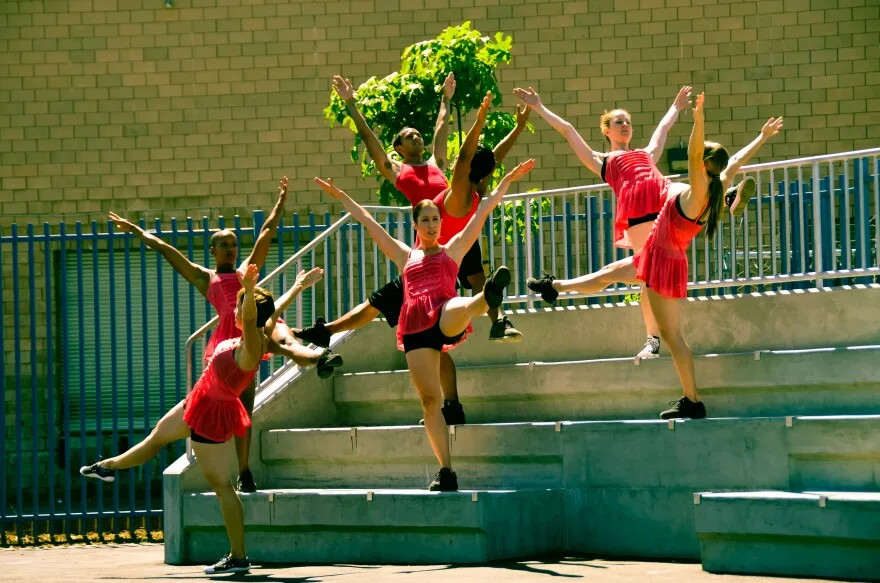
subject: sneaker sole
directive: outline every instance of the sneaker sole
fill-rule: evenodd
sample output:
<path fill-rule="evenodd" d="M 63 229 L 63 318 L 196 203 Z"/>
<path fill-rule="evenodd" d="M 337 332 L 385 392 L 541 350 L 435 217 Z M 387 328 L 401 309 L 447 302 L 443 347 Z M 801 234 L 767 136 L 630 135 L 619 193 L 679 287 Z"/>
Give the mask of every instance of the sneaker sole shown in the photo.
<path fill-rule="evenodd" d="M 83 466 L 79 472 L 82 476 L 94 479 L 98 479 L 104 482 L 111 483 L 115 481 L 115 476 L 102 477 L 96 474 L 83 472 L 89 466 Z"/>
<path fill-rule="evenodd" d="M 236 567 L 220 571 L 208 570 L 204 570 L 204 573 L 210 575 L 219 575 L 231 573 L 238 573 L 249 572 L 251 567 Z"/>
<path fill-rule="evenodd" d="M 517 343 L 522 341 L 522 333 L 514 335 L 507 335 L 499 337 L 492 337 L 490 336 L 489 340 L 494 343 L 509 344 Z"/>
<path fill-rule="evenodd" d="M 736 217 L 742 215 L 749 203 L 756 195 L 756 184 L 755 179 L 747 176 L 740 184 L 737 190 L 737 194 L 730 208 L 731 214 Z"/>

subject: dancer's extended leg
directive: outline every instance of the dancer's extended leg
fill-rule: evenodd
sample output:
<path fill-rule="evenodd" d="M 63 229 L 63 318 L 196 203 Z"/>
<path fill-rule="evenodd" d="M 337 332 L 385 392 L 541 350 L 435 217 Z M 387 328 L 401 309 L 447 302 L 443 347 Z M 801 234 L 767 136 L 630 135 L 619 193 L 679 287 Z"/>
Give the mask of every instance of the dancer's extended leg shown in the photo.
<path fill-rule="evenodd" d="M 122 454 L 97 462 L 102 467 L 109 470 L 120 470 L 142 465 L 156 456 L 163 447 L 177 440 L 186 438 L 190 436 L 190 429 L 183 420 L 184 414 L 184 403 L 182 400 L 163 416 L 151 432 L 148 437 Z"/>
<path fill-rule="evenodd" d="M 229 471 L 232 451 L 228 443 L 216 444 L 207 444 L 193 441 L 192 446 L 200 467 L 210 486 L 217 496 L 221 509 L 230 544 L 230 555 L 237 560 L 246 558 L 245 548 L 243 507 L 234 487 L 233 478 Z"/>

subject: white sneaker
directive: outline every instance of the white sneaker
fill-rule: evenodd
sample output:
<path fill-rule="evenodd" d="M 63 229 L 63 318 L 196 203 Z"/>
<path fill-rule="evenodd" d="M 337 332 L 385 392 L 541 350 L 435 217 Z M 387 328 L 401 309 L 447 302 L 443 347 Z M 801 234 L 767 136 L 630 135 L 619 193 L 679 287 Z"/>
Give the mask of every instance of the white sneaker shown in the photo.
<path fill-rule="evenodd" d="M 650 336 L 641 350 L 635 357 L 636 360 L 656 358 L 659 358 L 660 340 L 656 337 Z"/>

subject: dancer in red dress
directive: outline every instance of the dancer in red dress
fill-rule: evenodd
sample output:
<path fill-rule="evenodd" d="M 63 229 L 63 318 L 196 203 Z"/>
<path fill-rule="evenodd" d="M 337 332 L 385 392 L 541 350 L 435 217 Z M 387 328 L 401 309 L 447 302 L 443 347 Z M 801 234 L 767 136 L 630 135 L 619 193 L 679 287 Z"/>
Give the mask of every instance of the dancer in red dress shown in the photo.
<path fill-rule="evenodd" d="M 288 179 L 284 176 L 279 185 L 278 200 L 262 227 L 251 253 L 236 270 L 235 265 L 239 251 L 237 238 L 234 232 L 226 229 L 214 232 L 210 241 L 210 252 L 215 260 L 215 269 L 209 269 L 188 260 L 181 252 L 154 235 L 110 211 L 109 217 L 121 232 L 132 233 L 147 246 L 159 252 L 173 268 L 216 308 L 219 318 L 218 326 L 211 335 L 205 349 L 204 360 L 208 361 L 219 343 L 239 336 L 241 332 L 236 328 L 234 317 L 237 295 L 240 289 L 239 277 L 251 263 L 262 269 L 283 212 L 287 194 Z M 247 433 L 235 438 L 239 469 L 238 489 L 243 492 L 256 492 L 256 487 L 249 465 L 251 434 Z M 287 324 L 279 321 L 273 330 L 273 339 L 279 344 L 284 344 L 296 352 L 300 348 Z M 241 393 L 240 400 L 249 414 L 253 411 L 256 384 Z M 302 352 L 302 356 L 307 359 L 308 353 Z"/>
<path fill-rule="evenodd" d="M 239 293 L 233 319 L 242 336 L 225 340 L 217 345 L 204 371 L 187 397 L 165 414 L 146 439 L 122 454 L 81 468 L 80 474 L 112 483 L 116 471 L 138 466 L 150 460 L 165 446 L 179 439 L 191 438 L 192 446 L 201 469 L 219 501 L 230 543 L 230 553 L 214 565 L 205 569 L 206 573 L 241 572 L 251 568 L 245 552 L 243 510 L 231 476 L 226 475 L 231 451 L 224 444 L 234 436 L 243 436 L 251 427 L 250 415 L 240 400 L 240 394 L 252 385 L 264 353 L 269 352 L 291 358 L 301 365 L 315 364 L 321 361 L 330 368 L 341 365 L 341 359 L 328 351 L 302 349 L 295 353 L 288 347 L 271 340 L 271 329 L 278 317 L 296 295 L 322 278 L 323 270 L 319 268 L 299 274 L 293 287 L 276 305 L 270 291 L 255 286 L 260 272 L 255 264 L 249 264 L 244 274 L 238 275 L 242 289 Z M 303 358 L 303 351 L 308 351 L 309 357 Z"/>
<path fill-rule="evenodd" d="M 501 304 L 505 287 L 510 283 L 510 271 L 503 266 L 497 268 L 490 277 L 482 292 L 471 297 L 458 297 L 455 291 L 455 281 L 462 259 L 478 237 L 486 219 L 513 182 L 525 175 L 535 164 L 529 159 L 507 175 L 470 220 L 465 229 L 443 246 L 438 241 L 442 227 L 440 210 L 433 201 L 425 200 L 413 207 L 413 219 L 418 237 L 418 244 L 414 249 L 393 238 L 359 205 L 330 181 L 314 180 L 332 197 L 339 200 L 352 217 L 363 224 L 384 254 L 397 264 L 403 273 L 404 298 L 397 329 L 398 347 L 405 351 L 412 380 L 421 400 L 427 435 L 441 468 L 428 488 L 443 491 L 458 490 L 457 478 L 451 467 L 448 428 L 441 411 L 440 356 L 463 340 L 470 329 L 470 320 Z"/>

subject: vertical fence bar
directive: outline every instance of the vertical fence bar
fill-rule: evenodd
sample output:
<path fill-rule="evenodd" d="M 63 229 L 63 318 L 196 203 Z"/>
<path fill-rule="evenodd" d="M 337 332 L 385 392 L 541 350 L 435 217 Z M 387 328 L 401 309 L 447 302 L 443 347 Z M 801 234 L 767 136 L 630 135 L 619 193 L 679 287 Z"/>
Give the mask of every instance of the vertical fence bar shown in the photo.
<path fill-rule="evenodd" d="M 101 306 L 99 288 L 100 281 L 99 242 L 97 221 L 92 221 L 92 282 L 94 337 L 95 365 L 95 424 L 96 459 L 101 459 L 103 449 L 102 412 L 103 404 L 102 400 L 101 357 L 101 334 L 102 330 L 100 320 Z M 99 480 L 97 484 L 98 494 L 97 503 L 98 531 L 100 535 L 103 512 L 104 482 Z"/>
<path fill-rule="evenodd" d="M 518 232 L 517 225 L 517 211 L 516 207 L 517 203 L 521 203 L 521 201 L 513 201 L 512 227 L 513 231 L 512 243 L 513 247 L 513 267 L 514 265 L 513 273 L 519 273 L 519 257 L 522 245 Z M 519 291 L 519 286 L 516 284 L 514 293 L 518 295 Z M 522 304 L 518 304 L 518 308 L 522 306 Z M 517 283 L 519 278 L 517 276 Z"/>
<path fill-rule="evenodd" d="M 195 234 L 193 221 L 191 217 L 187 217 L 186 221 L 187 237 L 187 257 L 189 261 L 194 262 L 194 242 Z M 190 319 L 188 335 L 193 333 L 196 330 L 195 309 L 195 286 L 189 284 L 188 288 L 189 308 Z M 197 342 L 194 342 L 187 357 L 190 362 L 195 362 Z M 183 390 L 188 393 L 189 384 L 195 379 L 189 378 L 185 378 Z M 126 250 L 126 260 L 128 263 L 128 250 Z M 126 268 L 128 277 L 128 265 Z M 127 246 L 129 239 L 126 239 Z"/>
<path fill-rule="evenodd" d="M 849 160 L 843 160 L 843 187 L 844 209 L 845 215 L 841 217 L 842 223 L 842 239 L 844 243 L 842 247 L 843 258 L 842 265 L 847 269 L 852 269 L 852 254 L 851 241 L 852 241 L 851 228 L 852 216 L 850 194 L 850 185 Z"/>
<path fill-rule="evenodd" d="M 7 488 L 7 475 L 6 468 L 8 457 L 6 453 L 6 403 L 5 328 L 5 320 L 3 307 L 5 298 L 2 275 L 3 271 L 3 238 L 2 227 L 0 227 L 0 454 L 3 458 L 0 462 L 0 545 L 6 546 Z"/>
<path fill-rule="evenodd" d="M 18 538 L 19 544 L 23 544 L 22 519 L 24 502 L 23 498 L 22 477 L 23 473 L 22 458 L 22 400 L 21 355 L 21 331 L 20 312 L 17 308 L 20 304 L 18 242 L 18 225 L 13 223 L 11 227 L 12 243 L 12 272 L 13 306 L 17 307 L 13 312 L 14 345 L 15 362 L 14 366 L 15 386 L 15 418 L 16 440 L 16 534 Z"/>
<path fill-rule="evenodd" d="M 134 382 L 133 359 L 132 317 L 133 311 L 131 271 L 131 235 L 127 235 L 123 241 L 124 263 L 125 307 L 126 343 L 126 370 L 127 406 L 127 444 L 129 448 L 134 444 Z M 135 468 L 129 468 L 128 473 L 128 497 L 130 516 L 134 514 L 136 502 L 135 483 Z M 190 300 L 191 310 L 191 319 L 194 318 L 193 300 L 191 296 Z M 189 250 L 190 257 L 192 257 L 192 246 Z M 131 517 L 128 521 L 130 527 Z"/>
<path fill-rule="evenodd" d="M 527 278 L 533 276 L 532 255 L 533 257 L 532 232 L 532 223 L 531 198 L 525 198 L 521 200 L 525 206 L 524 210 L 525 222 L 524 226 L 525 234 L 525 252 L 523 256 L 524 262 L 524 270 Z M 518 295 L 527 291 L 526 287 L 520 283 L 522 278 L 517 275 L 516 280 L 517 283 L 516 288 Z M 534 309 L 534 294 L 528 293 L 529 298 L 526 305 L 530 309 Z M 539 240 L 540 238 L 540 230 L 539 232 Z M 519 274 L 519 271 L 514 272 Z"/>
<path fill-rule="evenodd" d="M 777 221 L 776 204 L 775 179 L 774 172 L 771 168 L 769 179 L 770 216 L 770 231 L 771 237 L 770 242 L 771 264 L 772 274 L 775 278 L 778 272 L 777 261 Z"/>
<path fill-rule="evenodd" d="M 82 223 L 78 220 L 75 224 L 76 250 L 77 295 L 77 321 L 78 343 L 80 426 L 80 465 L 86 465 L 87 453 L 86 414 L 85 397 L 85 363 L 84 348 L 85 344 L 84 331 L 84 296 L 83 273 L 83 238 Z M 87 517 L 87 494 L 88 484 L 84 476 L 80 476 L 80 500 L 81 504 L 80 513 L 83 518 Z"/>
<path fill-rule="evenodd" d="M 785 270 L 785 274 L 792 274 L 792 248 L 794 243 L 792 227 L 792 222 L 790 201 L 788 173 L 788 168 L 783 168 L 783 218 L 785 227 L 786 251 L 784 259 Z"/>
<path fill-rule="evenodd" d="M 757 236 L 756 240 L 757 252 L 757 266 L 758 276 L 763 279 L 764 272 L 763 259 L 763 220 L 762 187 L 761 173 L 757 172 L 755 177 L 756 183 L 756 203 L 757 215 L 756 224 Z"/>
<path fill-rule="evenodd" d="M 143 368 L 142 373 L 143 403 L 144 408 L 142 417 L 143 421 L 143 432 L 145 438 L 150 427 L 149 404 L 149 353 L 145 348 L 151 345 L 148 331 L 150 330 L 148 314 L 147 260 L 145 244 L 141 240 L 140 249 L 140 270 L 142 346 L 144 347 L 142 364 Z M 144 487 L 145 507 L 148 513 L 151 509 L 151 479 L 152 461 L 147 461 L 142 467 Z M 203 236 L 205 240 L 205 252 L 208 253 L 208 227 L 207 218 L 203 219 Z M 146 224 L 142 221 L 141 227 L 145 228 Z"/>
<path fill-rule="evenodd" d="M 499 264 L 507 264 L 507 242 L 506 219 L 506 214 L 507 204 L 502 201 L 498 207 L 500 211 L 499 220 L 499 231 L 501 235 L 500 239 L 501 251 L 501 258 Z M 512 202 L 510 204 L 511 208 L 515 214 L 515 208 Z"/>
<path fill-rule="evenodd" d="M 35 240 L 33 223 L 28 223 L 27 228 L 28 289 L 29 297 L 29 326 L 30 338 L 29 347 L 31 386 L 31 448 L 32 492 L 32 508 L 31 513 L 34 518 L 32 522 L 32 536 L 36 545 L 38 537 L 36 520 L 40 513 L 39 495 L 40 487 L 39 454 L 39 415 L 38 406 L 40 401 L 38 392 L 37 339 L 36 307 L 37 301 L 35 281 Z"/>
<path fill-rule="evenodd" d="M 334 284 L 338 292 L 336 295 L 336 317 L 340 316 L 344 313 L 343 310 L 342 300 L 344 289 L 344 283 L 342 279 L 342 261 L 341 234 L 338 230 L 334 235 L 336 252 L 336 276 Z M 332 222 L 328 219 L 325 223 L 329 226 Z"/>
<path fill-rule="evenodd" d="M 833 263 L 829 266 L 824 266 L 828 269 L 835 270 L 839 269 L 837 253 L 837 243 L 838 237 L 837 232 L 838 226 L 838 222 L 836 214 L 836 187 L 835 180 L 834 161 L 828 161 L 828 171 L 830 219 L 830 255 Z"/>
<path fill-rule="evenodd" d="M 575 226 L 574 233 L 575 243 L 574 247 L 575 253 L 575 276 L 581 275 L 580 256 L 581 255 L 580 248 L 580 231 L 581 227 L 577 224 L 580 220 L 579 205 L 580 193 L 575 193 L 574 198 L 574 218 Z M 586 228 L 589 229 L 590 223 L 586 221 L 587 225 Z M 588 214 L 589 210 L 585 209 Z M 585 206 L 587 206 L 585 200 Z"/>
<path fill-rule="evenodd" d="M 111 451 L 113 456 L 118 455 L 118 429 L 118 367 L 116 317 L 117 308 L 116 299 L 116 291 L 114 235 L 113 222 L 108 220 L 107 228 L 108 278 L 109 296 L 109 303 L 108 316 L 110 320 L 109 330 L 110 342 L 111 373 L 110 377 L 111 391 L 111 400 L 112 438 Z M 113 502 L 113 520 L 114 534 L 119 532 L 118 518 L 119 514 L 119 481 L 114 480 L 112 496 Z"/>
<path fill-rule="evenodd" d="M 160 416 L 164 413 L 165 409 L 165 355 L 164 295 L 163 276 L 164 259 L 161 254 L 154 254 L 156 261 L 155 270 L 157 301 L 156 307 L 157 315 L 157 327 L 156 331 L 158 367 L 160 374 L 158 375 Z M 164 468 L 167 464 L 167 448 L 163 447 L 159 454 L 159 467 Z M 162 239 L 162 231 L 160 219 L 155 218 L 155 237 Z M 239 216 L 235 215 L 235 221 L 236 231 L 240 231 Z M 148 395 L 147 401 L 152 407 L 152 400 Z M 242 239 L 237 235 L 239 241 Z"/>
<path fill-rule="evenodd" d="M 880 266 L 880 159 L 875 155 L 874 160 L 874 204 L 875 246 L 875 266 Z"/>
<path fill-rule="evenodd" d="M 356 303 L 358 305 L 364 301 L 365 297 L 366 262 L 365 259 L 365 242 L 364 227 L 359 224 L 357 226 L 359 259 L 360 271 L 358 279 L 358 293 Z"/>
<path fill-rule="evenodd" d="M 347 230 L 348 262 L 348 299 L 347 308 L 350 309 L 359 303 L 354 300 L 354 279 L 355 275 L 354 270 L 354 255 L 355 257 L 353 241 L 353 225 L 350 223 L 346 225 Z"/>
<path fill-rule="evenodd" d="M 53 302 L 52 285 L 51 229 L 48 222 L 44 222 L 43 236 L 44 242 L 44 264 L 46 319 L 45 327 L 46 331 L 47 391 L 47 452 L 48 456 L 47 465 L 50 542 L 55 542 L 55 516 L 56 512 L 55 471 L 56 438 L 55 417 L 54 357 L 53 334 L 53 317 L 52 306 Z M 5 357 L 2 348 L 2 342 L 0 342 L 0 361 Z M 0 401 L 5 397 L 4 392 L 0 386 Z M 2 294 L 0 294 L 0 302 L 2 302 Z M 2 322 L 2 315 L 0 315 L 0 322 Z"/>
<path fill-rule="evenodd" d="M 821 192 L 820 190 L 819 163 L 815 161 L 812 165 L 813 212 L 813 266 L 817 274 L 823 273 L 822 242 L 822 235 L 821 226 L 822 222 L 821 209 Z M 817 276 L 816 285 L 819 289 L 823 287 L 823 279 Z"/>
<path fill-rule="evenodd" d="M 64 514 L 66 518 L 64 522 L 64 531 L 66 543 L 70 541 L 71 527 L 71 493 L 70 426 L 70 395 L 69 388 L 70 384 L 69 365 L 70 356 L 69 349 L 69 332 L 67 302 L 67 237 L 66 224 L 61 222 L 59 228 L 59 264 L 60 268 L 59 285 L 60 342 L 62 373 L 62 399 L 63 407 L 62 420 L 63 434 L 64 498 Z M 0 380 L 4 376 L 0 374 Z M 1 498 L 5 500 L 5 495 Z"/>
<path fill-rule="evenodd" d="M 803 170 L 802 166 L 797 166 L 798 186 L 798 199 L 799 227 L 800 245 L 799 245 L 801 260 L 801 273 L 806 273 L 807 269 L 806 259 L 807 255 L 806 240 L 806 226 L 804 204 L 804 196 L 805 198 L 803 175 Z"/>
<path fill-rule="evenodd" d="M 174 347 L 175 381 L 174 403 L 178 403 L 182 399 L 183 393 L 181 352 L 181 330 L 180 313 L 179 276 L 172 271 L 172 296 L 174 300 L 175 309 L 173 311 Z M 171 245 L 176 249 L 178 244 L 178 227 L 176 218 L 171 218 Z M 183 454 L 183 443 L 179 441 L 174 445 L 175 456 L 178 457 Z"/>

